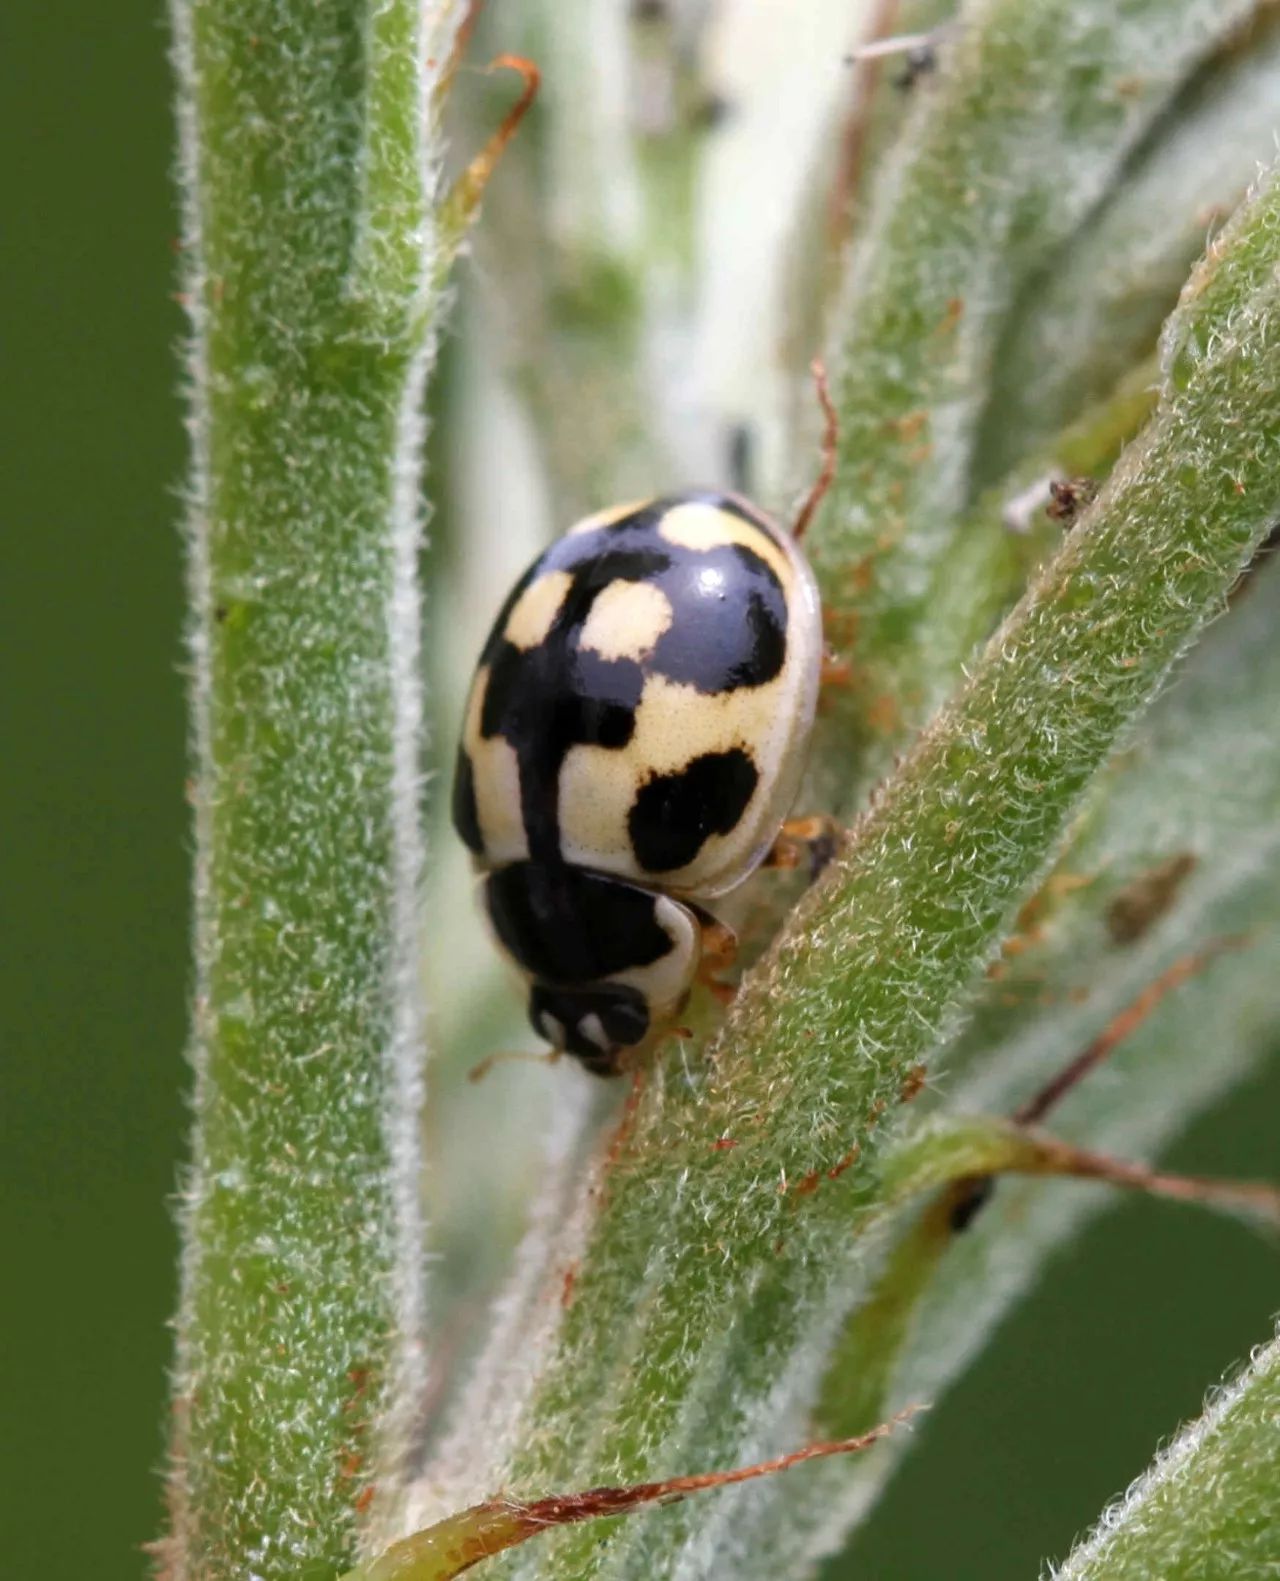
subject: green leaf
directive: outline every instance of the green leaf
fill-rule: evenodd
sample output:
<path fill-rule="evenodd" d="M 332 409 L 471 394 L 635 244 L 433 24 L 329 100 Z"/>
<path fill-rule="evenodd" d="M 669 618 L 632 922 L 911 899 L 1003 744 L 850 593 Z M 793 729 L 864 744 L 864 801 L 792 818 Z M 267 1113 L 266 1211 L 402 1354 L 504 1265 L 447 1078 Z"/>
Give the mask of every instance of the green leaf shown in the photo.
<path fill-rule="evenodd" d="M 555 1528 L 630 1514 L 651 1504 L 671 1505 L 698 1493 L 777 1476 L 801 1464 L 860 1453 L 886 1437 L 910 1412 L 903 1412 L 895 1422 L 883 1424 L 851 1439 L 814 1444 L 766 1462 L 725 1472 L 706 1472 L 626 1487 L 595 1487 L 576 1494 L 554 1495 L 528 1503 L 501 1497 L 461 1512 L 396 1543 L 372 1561 L 347 1575 L 343 1581 L 450 1581 L 485 1558 L 538 1537 Z"/>
<path fill-rule="evenodd" d="M 524 50 L 543 70 L 543 88 L 523 133 L 495 179 L 495 199 L 476 238 L 479 302 L 497 337 L 501 363 L 527 404 L 557 530 L 612 499 L 644 494 L 671 466 L 657 428 L 645 346 L 662 304 L 647 275 L 655 260 L 687 246 L 686 212 L 647 188 L 644 165 L 662 154 L 678 164 L 692 162 L 698 141 L 685 121 L 647 138 L 637 137 L 623 85 L 633 65 L 627 53 L 633 27 L 626 7 L 596 7 L 587 0 L 535 0 L 517 10 L 494 14 L 480 26 L 494 48 Z"/>
<path fill-rule="evenodd" d="M 952 1113 L 1009 1112 L 1179 963 L 1226 937 L 1242 941 L 1180 987 L 1115 1049 L 1106 1068 L 1075 1089 L 1052 1117 L 1058 1135 L 1126 1157 L 1150 1157 L 1271 1053 L 1280 1021 L 1275 985 L 1280 967 L 1280 743 L 1273 726 L 1280 689 L 1280 656 L 1273 638 L 1280 611 L 1280 564 L 1259 568 L 1227 616 L 1209 631 L 1133 741 L 1105 772 L 1069 844 L 1025 914 L 1016 951 L 1000 959 L 977 1001 L 972 1019 L 944 1052 L 946 1109 Z M 831 1361 L 816 1413 L 817 1432 L 851 1432 L 906 1398 L 936 1401 L 1036 1278 L 1053 1249 L 1114 1199 L 1114 1194 L 1005 1180 L 963 1235 L 954 1233 L 943 1198 L 897 1230 Z M 792 1517 L 812 1533 L 815 1552 L 829 1551 L 868 1505 L 891 1466 L 887 1455 L 876 1466 L 816 1475 Z M 1179 870 L 1182 877 L 1159 894 L 1148 875 Z M 940 1107 L 943 1094 L 925 1094 L 916 1103 Z M 1134 898 L 1146 894 L 1146 914 L 1134 910 Z"/>
<path fill-rule="evenodd" d="M 1255 21 L 1254 36 L 1231 34 L 1222 53 L 1188 87 L 1171 109 L 1168 123 L 1155 127 L 1116 186 L 1071 240 L 1067 254 L 1025 287 L 998 353 L 974 475 L 994 480 L 1100 397 L 1149 352 L 1209 234 L 1237 205 L 1260 168 L 1273 157 L 1277 97 L 1280 92 L 1280 25 L 1264 10 Z"/>
<path fill-rule="evenodd" d="M 956 543 L 972 491 L 972 468 L 1002 336 L 1020 294 L 1056 257 L 1197 68 L 1255 7 L 1212 0 L 1131 0 L 1120 17 L 1106 0 L 976 0 L 943 46 L 943 69 L 920 103 L 879 182 L 836 316 L 833 344 L 841 425 L 839 469 L 832 499 L 811 547 L 830 617 L 827 636 L 853 664 L 855 688 L 826 733 L 824 783 L 832 794 L 869 787 L 887 770 L 895 750 L 928 713 L 898 665 L 914 663 L 926 646 L 930 594 Z"/>
<path fill-rule="evenodd" d="M 1217 1581 L 1274 1574 L 1280 1567 L 1280 1341 L 1274 1340 L 1256 1353 L 1243 1375 L 1217 1392 L 1201 1419 L 1184 1430 L 1125 1496 L 1105 1513 L 1097 1529 L 1055 1573 L 1060 1581 L 1142 1581 L 1154 1576 Z"/>
<path fill-rule="evenodd" d="M 827 1467 L 617 1524 L 619 1512 L 850 1448 L 843 1440 L 787 1456 L 818 1413 L 862 1415 L 922 1380 L 941 1388 L 999 1311 L 1044 1251 L 1073 1218 L 1004 1183 L 963 1238 L 942 1195 L 904 1225 L 900 1193 L 977 1167 L 1088 1168 L 1084 1155 L 987 1117 L 932 1116 L 922 1075 L 947 1059 L 962 1107 L 1010 1106 L 1180 950 L 1247 936 L 1178 994 L 1179 1025 L 1204 1042 L 1226 1002 L 1231 1024 L 1206 1062 L 1157 1015 L 1064 1110 L 1066 1132 L 1095 1147 L 1111 1130 L 1158 1139 L 1247 1066 L 1276 1025 L 1275 784 L 1267 751 L 1240 751 L 1243 721 L 1278 692 L 1237 654 L 1227 690 L 1194 692 L 1194 749 L 1134 724 L 1277 516 L 1280 196 L 1273 182 L 1214 244 L 1165 336 L 1153 422 L 876 800 L 845 851 L 746 985 L 704 1062 L 671 1057 L 638 1079 L 617 1129 L 574 1192 L 590 1104 L 573 1094 L 533 1237 L 484 1357 L 417 1485 L 404 1486 L 423 1449 L 419 1190 L 417 409 L 455 236 L 437 204 L 437 109 L 462 5 L 265 7 L 261 0 L 177 0 L 187 139 L 196 466 L 192 508 L 198 867 L 197 1128 L 179 1344 L 172 1567 L 187 1574 L 325 1577 L 433 1515 L 445 1518 L 356 1573 L 446 1575 L 560 1520 L 574 1523 L 491 1568 L 520 1575 L 788 1574 L 844 1530 L 886 1470 Z M 1071 237 L 1123 247 L 1102 199 L 1126 189 L 1148 206 L 1169 181 L 1168 126 L 1236 121 L 1196 78 L 1209 61 L 1261 116 L 1266 84 L 1219 58 L 1233 25 L 1257 7 L 1190 0 L 972 0 L 878 188 L 838 315 L 844 433 L 839 489 L 814 553 L 855 684 L 820 756 L 838 795 L 876 776 L 1043 560 L 1050 532 L 1011 541 L 986 473 L 995 371 Z M 576 3 L 537 13 L 562 56 L 539 156 L 558 145 L 559 177 L 534 192 L 527 258 L 544 263 L 531 381 L 561 392 L 544 413 L 553 484 L 567 494 L 647 454 L 682 406 L 673 390 L 635 379 L 660 412 L 599 400 L 619 351 L 661 352 L 696 327 L 688 278 L 697 138 L 678 116 L 662 140 L 629 148 L 611 92 L 623 28 L 613 16 L 608 68 L 583 48 L 591 10 Z M 1104 471 L 1144 401 L 1117 332 L 1114 392 L 1075 425 L 1090 470 Z M 698 85 L 693 37 L 666 26 L 633 56 L 686 99 Z M 617 177 L 646 179 L 649 256 L 616 245 L 609 217 Z M 1097 344 L 1130 310 L 1101 299 L 1078 361 L 1081 390 L 1111 387 Z M 1164 1036 L 1161 1091 L 1114 1102 L 1114 1083 Z M 1264 576 L 1202 652 L 1255 632 Z M 1017 462 L 1059 416 L 998 433 Z M 1172 224 L 1157 249 L 1167 283 L 1186 237 Z M 575 210 L 554 205 L 574 167 L 590 168 Z M 1255 768 L 1237 825 L 1224 781 Z M 1069 836 L 1073 843 L 1029 908 L 1017 909 Z M 1176 776 L 1219 745 L 1193 796 Z M 488 1038 L 502 1013 L 483 1003 L 467 1036 Z M 467 1326 L 466 1287 L 439 1310 Z M 436 1384 L 464 1340 L 442 1338 Z M 1070 971 L 1094 963 L 1083 1006 Z"/>
<path fill-rule="evenodd" d="M 919 1060 L 931 1057 L 1029 882 L 1042 872 L 1091 778 L 1200 626 L 1212 615 L 1279 508 L 1274 390 L 1280 371 L 1280 188 L 1269 183 L 1222 241 L 1216 275 L 1189 298 L 1172 339 L 1176 368 L 1146 435 L 1127 453 L 1086 521 L 1076 529 L 978 661 L 968 687 L 925 733 L 858 829 L 848 852 L 810 894 L 761 968 L 748 977 L 695 1089 L 671 1061 L 639 1090 L 596 1189 L 601 1203 L 559 1332 L 523 1418 L 502 1484 L 529 1491 L 601 1480 L 642 1480 L 683 1462 L 726 1463 L 774 1446 L 811 1401 L 833 1329 L 859 1271 L 855 1232 L 874 1205 L 877 1159 L 894 1130 L 888 1119 Z M 669 1574 L 678 1553 L 722 1554 L 736 1507 L 725 1501 L 723 1518 L 695 1526 L 678 1510 L 635 1522 L 605 1539 L 564 1532 L 504 1574 Z M 502 1426 L 475 1422 L 472 1431 L 501 1443 Z"/>
<path fill-rule="evenodd" d="M 378 1486 L 373 1522 L 391 1519 L 423 1388 L 423 1256 L 418 1195 L 423 1014 L 418 983 L 420 869 L 419 488 L 423 382 L 440 316 L 433 197 L 441 144 L 428 104 L 464 8 L 447 0 L 421 7 L 406 0 L 177 0 L 174 10 L 181 98 L 193 458 L 189 530 L 196 863 L 195 1128 L 183 1216 L 184 1259 L 175 1384 L 170 1562 L 176 1574 L 323 1580 L 352 1562 L 359 1518 Z"/>

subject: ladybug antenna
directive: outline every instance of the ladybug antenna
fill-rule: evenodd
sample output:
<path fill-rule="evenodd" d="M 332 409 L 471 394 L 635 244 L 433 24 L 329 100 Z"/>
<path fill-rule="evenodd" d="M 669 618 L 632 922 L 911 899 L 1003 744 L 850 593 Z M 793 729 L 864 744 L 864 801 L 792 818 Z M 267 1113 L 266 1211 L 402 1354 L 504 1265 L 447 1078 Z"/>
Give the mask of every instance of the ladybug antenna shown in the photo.
<path fill-rule="evenodd" d="M 467 1071 L 467 1080 L 472 1083 L 477 1083 L 485 1079 L 496 1065 L 513 1063 L 554 1064 L 560 1057 L 560 1051 L 553 1051 L 538 1053 L 527 1051 L 503 1051 L 492 1054 L 481 1060 Z"/>
<path fill-rule="evenodd" d="M 484 69 L 486 75 L 502 69 L 514 71 L 524 80 L 522 93 L 484 146 L 456 179 L 442 206 L 443 228 L 456 244 L 460 242 L 479 205 L 484 191 L 500 158 L 537 96 L 541 80 L 539 68 L 531 61 L 521 56 L 504 53 L 494 58 Z"/>
<path fill-rule="evenodd" d="M 821 357 L 815 357 L 809 365 L 824 418 L 821 471 L 811 487 L 795 519 L 792 529 L 793 540 L 798 541 L 802 538 L 819 506 L 831 487 L 835 474 L 838 433 L 837 417 L 830 395 L 825 365 Z"/>

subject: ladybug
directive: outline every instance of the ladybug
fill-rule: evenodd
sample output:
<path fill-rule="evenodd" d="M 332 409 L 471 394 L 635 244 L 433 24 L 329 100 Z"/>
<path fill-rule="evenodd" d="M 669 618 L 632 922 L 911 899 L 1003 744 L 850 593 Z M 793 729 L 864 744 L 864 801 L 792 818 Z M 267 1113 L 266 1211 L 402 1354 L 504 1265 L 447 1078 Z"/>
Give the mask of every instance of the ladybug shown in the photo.
<path fill-rule="evenodd" d="M 484 907 L 500 946 L 529 982 L 528 1016 L 537 1034 L 599 1075 L 616 1074 L 627 1056 L 667 1031 L 687 1000 L 710 932 L 721 927 L 705 906 L 744 881 L 769 853 L 800 783 L 812 724 L 823 658 L 821 608 L 812 572 L 796 539 L 738 496 L 693 490 L 605 511 L 578 522 L 533 563 L 512 589 L 480 655 L 468 702 L 454 781 L 452 818 L 480 873 Z"/>

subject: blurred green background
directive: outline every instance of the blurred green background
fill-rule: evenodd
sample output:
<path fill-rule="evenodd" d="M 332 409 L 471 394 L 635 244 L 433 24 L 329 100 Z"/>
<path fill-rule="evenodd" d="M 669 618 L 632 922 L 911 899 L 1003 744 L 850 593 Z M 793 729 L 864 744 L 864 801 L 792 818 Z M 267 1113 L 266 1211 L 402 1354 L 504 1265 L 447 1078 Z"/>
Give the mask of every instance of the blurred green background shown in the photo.
<path fill-rule="evenodd" d="M 176 494 L 185 461 L 174 347 L 183 325 L 176 307 L 167 37 L 160 7 L 135 0 L 112 6 L 10 7 L 0 59 L 6 154 L 4 356 L 5 551 L 4 804 L 3 1094 L 0 1101 L 4 1284 L 3 1573 L 52 1581 L 116 1581 L 147 1573 L 140 1544 L 157 1533 L 176 1245 L 170 1211 L 183 1153 L 188 831 L 183 791 L 182 562 Z M 1055 1262 L 1048 1280 L 921 1432 L 918 1450 L 858 1543 L 856 1573 L 870 1577 L 1031 1578 L 1146 1462 L 1156 1443 L 1198 1407 L 1205 1387 L 1267 1335 L 1280 1299 L 1280 1258 L 1241 1227 L 1157 1203 L 1128 1201 Z M 1242 1091 L 1179 1144 L 1173 1168 L 1276 1176 L 1280 1061 L 1273 1061 L 1267 1091 Z"/>

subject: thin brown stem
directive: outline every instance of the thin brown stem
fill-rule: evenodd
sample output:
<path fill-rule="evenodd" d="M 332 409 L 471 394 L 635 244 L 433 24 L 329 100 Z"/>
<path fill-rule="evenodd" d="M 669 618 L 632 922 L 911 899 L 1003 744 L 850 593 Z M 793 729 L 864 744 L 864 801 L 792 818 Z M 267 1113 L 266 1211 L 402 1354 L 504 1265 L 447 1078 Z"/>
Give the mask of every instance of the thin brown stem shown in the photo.
<path fill-rule="evenodd" d="M 835 473 L 838 436 L 838 421 L 830 394 L 825 364 L 821 358 L 815 357 L 809 366 L 824 416 L 824 428 L 822 444 L 822 467 L 795 519 L 792 530 L 792 538 L 797 541 L 801 540 L 818 508 L 831 486 Z"/>
<path fill-rule="evenodd" d="M 1238 937 L 1228 937 L 1213 942 L 1202 950 L 1181 958 L 1151 983 L 1109 1022 L 1100 1034 L 1013 1113 L 1014 1122 L 1021 1125 L 1035 1125 L 1088 1075 L 1108 1058 L 1116 1048 L 1145 1022 L 1167 995 L 1201 972 L 1226 950 L 1242 947 L 1247 941 Z"/>

